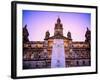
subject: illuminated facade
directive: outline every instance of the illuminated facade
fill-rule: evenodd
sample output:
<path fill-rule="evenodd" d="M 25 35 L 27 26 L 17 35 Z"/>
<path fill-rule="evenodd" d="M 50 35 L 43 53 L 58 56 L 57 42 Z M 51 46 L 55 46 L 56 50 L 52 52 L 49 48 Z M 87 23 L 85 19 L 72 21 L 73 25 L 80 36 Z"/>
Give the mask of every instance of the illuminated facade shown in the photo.
<path fill-rule="evenodd" d="M 63 26 L 61 22 L 60 18 L 58 18 L 54 28 L 54 36 L 50 36 L 50 34 L 48 30 L 45 34 L 45 36 L 44 41 L 29 41 L 28 37 L 29 35 L 27 28 L 27 24 L 23 29 L 23 69 L 28 69 L 43 68 L 51 68 L 51 57 L 52 53 L 53 41 L 55 39 L 63 39 L 64 41 L 65 58 L 66 67 L 71 67 L 86 66 L 90 66 L 91 64 L 91 44 L 90 46 L 91 38 L 91 33 L 89 29 L 87 27 L 87 30 L 84 37 L 85 37 L 85 41 L 81 42 L 80 41 L 76 41 L 76 42 L 72 40 L 71 34 L 70 30 L 65 37 L 64 35 L 63 37 Z"/>

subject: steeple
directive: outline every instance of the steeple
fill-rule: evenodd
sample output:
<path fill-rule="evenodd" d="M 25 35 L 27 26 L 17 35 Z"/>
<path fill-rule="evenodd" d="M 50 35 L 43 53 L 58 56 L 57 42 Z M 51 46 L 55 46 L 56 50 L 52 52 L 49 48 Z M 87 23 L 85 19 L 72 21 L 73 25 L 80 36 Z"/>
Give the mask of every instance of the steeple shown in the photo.
<path fill-rule="evenodd" d="M 60 17 L 58 17 L 57 22 L 55 25 L 54 32 L 55 30 L 54 35 L 58 35 L 59 34 L 63 36 L 63 25 L 62 25 Z"/>

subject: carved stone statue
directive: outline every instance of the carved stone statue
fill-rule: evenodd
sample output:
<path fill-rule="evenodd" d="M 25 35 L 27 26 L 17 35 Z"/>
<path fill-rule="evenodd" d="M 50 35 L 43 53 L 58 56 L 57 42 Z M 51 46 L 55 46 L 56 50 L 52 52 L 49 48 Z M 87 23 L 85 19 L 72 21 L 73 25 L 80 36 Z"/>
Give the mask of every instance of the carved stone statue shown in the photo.
<path fill-rule="evenodd" d="M 71 38 L 71 32 L 68 31 L 67 36 L 70 40 Z"/>
<path fill-rule="evenodd" d="M 91 32 L 87 27 L 87 30 L 85 34 L 85 42 L 90 42 L 91 38 Z"/>
<path fill-rule="evenodd" d="M 48 30 L 45 34 L 45 39 L 48 39 L 50 36 L 50 34 Z"/>
<path fill-rule="evenodd" d="M 27 26 L 26 24 L 24 28 L 23 26 L 23 41 L 24 43 L 29 41 L 28 37 L 29 35 L 27 28 Z"/>

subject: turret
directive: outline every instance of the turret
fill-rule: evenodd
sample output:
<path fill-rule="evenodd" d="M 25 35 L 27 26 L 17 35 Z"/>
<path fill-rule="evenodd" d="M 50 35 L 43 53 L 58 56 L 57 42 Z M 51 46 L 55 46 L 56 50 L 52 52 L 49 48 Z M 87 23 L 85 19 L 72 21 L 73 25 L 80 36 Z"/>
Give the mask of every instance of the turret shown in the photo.
<path fill-rule="evenodd" d="M 58 35 L 59 34 L 63 36 L 63 24 L 62 26 L 61 21 L 59 17 L 58 16 L 57 23 L 55 25 L 54 31 L 54 35 Z"/>

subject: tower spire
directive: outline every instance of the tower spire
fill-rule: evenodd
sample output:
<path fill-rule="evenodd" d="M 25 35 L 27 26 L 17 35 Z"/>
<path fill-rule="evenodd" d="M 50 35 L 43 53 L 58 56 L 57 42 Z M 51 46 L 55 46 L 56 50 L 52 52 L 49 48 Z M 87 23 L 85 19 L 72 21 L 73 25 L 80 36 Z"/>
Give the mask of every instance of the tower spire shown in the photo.
<path fill-rule="evenodd" d="M 58 15 L 57 22 L 55 25 L 54 31 L 55 29 L 54 35 L 58 35 L 59 34 L 63 36 L 63 25 L 61 24 L 61 20 L 59 16 Z"/>

